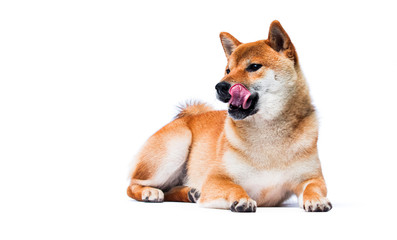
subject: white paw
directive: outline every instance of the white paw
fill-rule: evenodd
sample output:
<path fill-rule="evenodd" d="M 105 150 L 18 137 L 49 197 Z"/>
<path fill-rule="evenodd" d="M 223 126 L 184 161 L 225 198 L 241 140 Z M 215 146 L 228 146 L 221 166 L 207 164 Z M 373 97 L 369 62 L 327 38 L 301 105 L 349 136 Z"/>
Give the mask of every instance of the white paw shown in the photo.
<path fill-rule="evenodd" d="M 149 202 L 163 202 L 164 198 L 164 193 L 159 189 L 151 188 L 147 188 L 142 191 L 142 201 Z"/>
<path fill-rule="evenodd" d="M 321 198 L 312 199 L 310 200 L 306 200 L 303 205 L 303 209 L 307 212 L 326 212 L 332 209 L 332 205 L 329 200 L 325 197 L 321 197 Z"/>
<path fill-rule="evenodd" d="M 247 198 L 243 198 L 237 201 L 234 201 L 230 208 L 232 212 L 256 212 L 257 203 L 253 199 Z"/>

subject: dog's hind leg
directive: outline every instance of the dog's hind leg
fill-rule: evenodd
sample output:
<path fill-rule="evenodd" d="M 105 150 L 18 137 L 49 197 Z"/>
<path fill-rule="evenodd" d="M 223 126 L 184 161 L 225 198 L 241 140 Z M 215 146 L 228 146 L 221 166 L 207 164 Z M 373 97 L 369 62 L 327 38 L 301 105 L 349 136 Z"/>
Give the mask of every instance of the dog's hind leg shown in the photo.
<path fill-rule="evenodd" d="M 137 161 L 131 176 L 131 183 L 127 190 L 128 196 L 139 201 L 161 202 L 164 198 L 164 194 L 162 190 L 170 189 L 176 186 L 183 184 L 183 180 L 186 174 L 185 167 L 192 139 L 192 134 L 190 130 L 183 119 L 176 119 L 161 129 L 149 138 L 137 156 Z"/>
<path fill-rule="evenodd" d="M 152 202 L 163 202 L 164 198 L 164 194 L 160 189 L 149 187 L 145 187 L 140 185 L 134 184 L 130 185 L 127 189 L 127 195 L 132 198 L 139 201 Z"/>
<path fill-rule="evenodd" d="M 169 191 L 165 193 L 165 201 L 184 202 L 189 202 L 196 203 L 200 197 L 200 193 L 197 189 L 188 187 L 189 186 L 178 186 L 173 188 Z"/>

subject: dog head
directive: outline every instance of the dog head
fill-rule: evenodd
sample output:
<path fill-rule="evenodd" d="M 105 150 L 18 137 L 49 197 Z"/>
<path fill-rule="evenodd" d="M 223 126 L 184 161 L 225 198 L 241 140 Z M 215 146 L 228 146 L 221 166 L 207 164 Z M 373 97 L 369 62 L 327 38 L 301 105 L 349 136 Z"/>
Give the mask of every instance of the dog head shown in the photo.
<path fill-rule="evenodd" d="M 228 103 L 228 112 L 231 117 L 236 120 L 241 120 L 255 114 L 260 114 L 267 119 L 272 119 L 278 115 L 288 100 L 295 88 L 299 72 L 298 59 L 295 49 L 288 35 L 281 25 L 278 21 L 273 21 L 270 26 L 268 39 L 244 44 L 240 42 L 229 33 L 223 32 L 220 35 L 221 42 L 227 59 L 227 64 L 224 77 L 215 87 L 217 91 L 217 98 L 221 101 Z"/>

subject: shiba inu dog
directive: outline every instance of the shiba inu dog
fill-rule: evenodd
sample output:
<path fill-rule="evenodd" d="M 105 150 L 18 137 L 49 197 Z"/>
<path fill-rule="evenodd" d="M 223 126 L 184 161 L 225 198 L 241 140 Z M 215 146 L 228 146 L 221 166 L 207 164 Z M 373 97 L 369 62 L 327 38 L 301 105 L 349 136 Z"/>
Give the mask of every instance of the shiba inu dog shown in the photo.
<path fill-rule="evenodd" d="M 277 206 L 294 194 L 298 197 L 300 206 L 306 211 L 328 211 L 333 207 L 326 196 L 327 192 L 317 150 L 318 126 L 315 109 L 312 105 L 308 87 L 301 71 L 296 50 L 288 35 L 278 21 L 272 21 L 267 39 L 244 44 L 228 33 L 222 31 L 220 38 L 227 60 L 224 78 L 216 85 L 217 99 L 228 104 L 228 111 L 216 111 L 202 103 L 186 104 L 172 122 L 165 126 L 148 139 L 138 154 L 127 191 L 128 196 L 139 201 L 157 202 L 171 201 L 196 202 L 203 207 L 229 209 L 236 212 L 255 212 L 257 206 Z"/>

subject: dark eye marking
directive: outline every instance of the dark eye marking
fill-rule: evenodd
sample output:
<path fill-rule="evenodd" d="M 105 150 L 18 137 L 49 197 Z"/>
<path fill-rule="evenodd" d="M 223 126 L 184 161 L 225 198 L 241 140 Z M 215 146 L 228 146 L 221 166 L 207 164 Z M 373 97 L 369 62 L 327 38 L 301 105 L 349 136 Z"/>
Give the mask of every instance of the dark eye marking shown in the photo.
<path fill-rule="evenodd" d="M 262 66 L 261 64 L 251 64 L 245 69 L 249 72 L 254 72 L 260 69 Z"/>
<path fill-rule="evenodd" d="M 226 69 L 226 74 L 229 74 L 230 73 L 230 69 Z"/>

